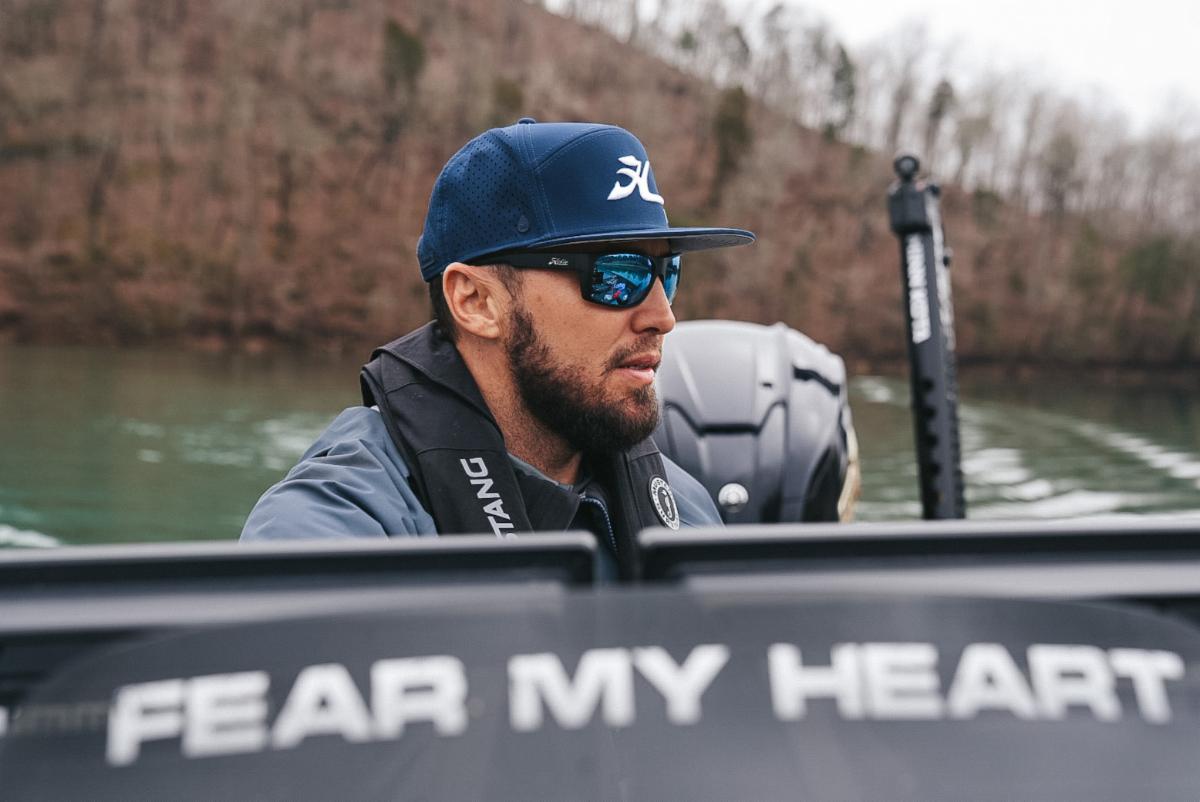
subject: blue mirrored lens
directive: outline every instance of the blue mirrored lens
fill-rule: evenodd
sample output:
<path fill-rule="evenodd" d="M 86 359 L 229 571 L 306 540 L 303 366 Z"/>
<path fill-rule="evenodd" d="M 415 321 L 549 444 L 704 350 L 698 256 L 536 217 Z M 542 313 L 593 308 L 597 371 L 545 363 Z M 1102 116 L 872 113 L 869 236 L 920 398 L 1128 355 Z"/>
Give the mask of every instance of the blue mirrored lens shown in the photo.
<path fill-rule="evenodd" d="M 619 307 L 625 307 L 637 304 L 646 296 L 654 279 L 653 266 L 649 258 L 640 254 L 607 254 L 596 260 L 591 279 L 591 300 L 597 303 Z"/>
<path fill-rule="evenodd" d="M 675 255 L 671 259 L 667 266 L 663 280 L 664 289 L 666 297 L 669 303 L 673 302 L 677 289 L 679 280 L 681 261 L 680 255 Z"/>

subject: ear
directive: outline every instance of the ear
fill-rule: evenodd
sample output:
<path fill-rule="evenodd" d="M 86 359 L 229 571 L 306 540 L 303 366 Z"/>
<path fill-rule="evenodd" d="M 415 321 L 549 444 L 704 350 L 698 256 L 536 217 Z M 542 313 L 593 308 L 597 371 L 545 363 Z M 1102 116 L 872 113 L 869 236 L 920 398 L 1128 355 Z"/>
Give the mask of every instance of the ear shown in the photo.
<path fill-rule="evenodd" d="M 486 267 L 470 266 L 455 262 L 446 267 L 442 277 L 444 294 L 448 308 L 459 330 L 489 340 L 499 339 L 503 333 L 502 321 L 507 318 L 511 296 L 494 271 Z"/>

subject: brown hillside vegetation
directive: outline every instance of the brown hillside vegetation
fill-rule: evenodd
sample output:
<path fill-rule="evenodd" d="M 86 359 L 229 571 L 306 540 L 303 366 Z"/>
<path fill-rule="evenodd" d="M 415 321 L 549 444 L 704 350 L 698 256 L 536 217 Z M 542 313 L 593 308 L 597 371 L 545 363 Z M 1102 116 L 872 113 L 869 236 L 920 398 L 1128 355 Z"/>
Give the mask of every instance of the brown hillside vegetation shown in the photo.
<path fill-rule="evenodd" d="M 887 360 L 903 353 L 898 254 L 883 211 L 891 159 L 789 123 L 740 92 L 703 82 L 611 37 L 518 0 L 297 0 L 288 4 L 167 0 L 0 0 L 0 338 L 24 342 L 181 343 L 256 348 L 278 343 L 342 350 L 389 339 L 429 317 L 414 253 L 432 181 L 446 158 L 480 130 L 528 115 L 544 120 L 599 120 L 627 126 L 645 141 L 673 223 L 735 225 L 755 230 L 761 240 L 753 247 L 688 256 L 679 315 L 787 322 L 850 357 Z M 963 358 L 1168 363 L 1194 362 L 1200 354 L 1200 244 L 1180 234 L 1138 235 L 1067 214 L 1032 217 L 985 189 L 969 193 L 949 187 L 944 199 Z"/>

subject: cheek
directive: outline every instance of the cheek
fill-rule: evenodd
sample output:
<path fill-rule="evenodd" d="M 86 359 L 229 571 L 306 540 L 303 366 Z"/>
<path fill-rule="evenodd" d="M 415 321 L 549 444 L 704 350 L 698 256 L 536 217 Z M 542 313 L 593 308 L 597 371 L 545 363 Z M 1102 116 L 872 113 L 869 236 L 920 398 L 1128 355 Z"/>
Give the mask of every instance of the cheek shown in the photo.
<path fill-rule="evenodd" d="M 548 344 L 559 361 L 580 368 L 588 375 L 599 375 L 621 339 L 626 326 L 623 314 L 585 301 L 581 298 L 577 277 L 572 274 L 547 272 L 527 276 L 523 294 L 525 306 L 532 316 L 541 339 Z"/>
<path fill-rule="evenodd" d="M 586 309 L 576 316 L 565 320 L 560 331 L 559 352 L 563 359 L 579 367 L 588 375 L 598 377 L 605 373 L 608 363 L 620 345 L 622 328 L 612 315 L 606 315 L 602 308 L 596 312 Z"/>

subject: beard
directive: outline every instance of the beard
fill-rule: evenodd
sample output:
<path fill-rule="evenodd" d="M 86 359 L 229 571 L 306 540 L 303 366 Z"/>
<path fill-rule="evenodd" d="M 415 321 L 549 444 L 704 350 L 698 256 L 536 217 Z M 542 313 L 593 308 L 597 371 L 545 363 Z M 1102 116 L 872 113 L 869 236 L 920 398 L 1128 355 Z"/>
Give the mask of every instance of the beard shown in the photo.
<path fill-rule="evenodd" d="M 623 396 L 612 398 L 605 394 L 601 379 L 589 379 L 580 367 L 566 364 L 555 358 L 549 345 L 538 336 L 527 310 L 518 305 L 513 311 L 512 328 L 505 342 L 505 349 L 520 397 L 530 414 L 552 432 L 563 438 L 571 447 L 583 453 L 598 454 L 622 451 L 649 437 L 659 423 L 659 408 L 653 384 L 636 388 Z M 646 351 L 658 342 L 658 337 L 649 334 L 647 339 L 642 339 L 612 356 L 605 365 L 605 372 L 616 368 L 629 357 Z"/>

